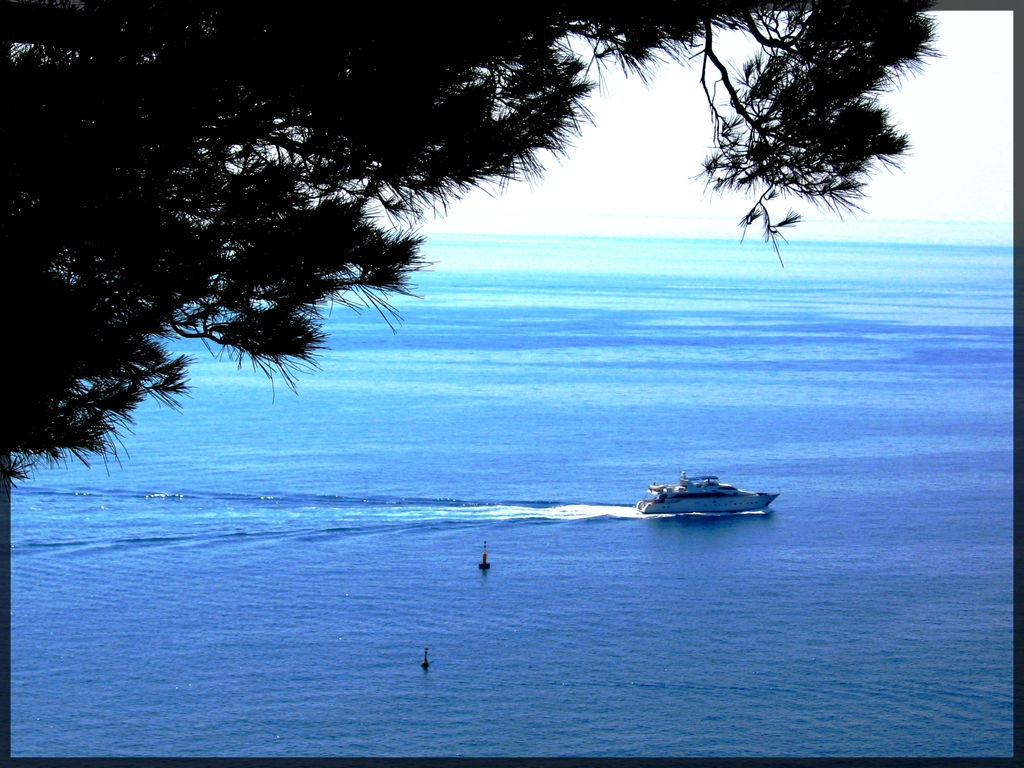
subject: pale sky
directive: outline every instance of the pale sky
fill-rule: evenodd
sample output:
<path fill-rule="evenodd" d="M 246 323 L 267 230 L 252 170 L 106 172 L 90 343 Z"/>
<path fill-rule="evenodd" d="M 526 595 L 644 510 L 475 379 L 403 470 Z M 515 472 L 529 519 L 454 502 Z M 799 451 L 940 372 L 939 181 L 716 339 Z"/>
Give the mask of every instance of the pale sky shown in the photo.
<path fill-rule="evenodd" d="M 420 231 L 427 235 L 446 233 L 643 235 L 739 239 L 738 221 L 751 205 L 743 196 L 708 198 L 697 176 L 711 140 L 711 124 L 697 66 L 689 68 L 674 64 L 664 66 L 650 87 L 617 71 L 605 71 L 605 92 L 593 95 L 588 104 L 595 118 L 564 160 L 545 159 L 546 173 L 541 183 L 516 183 L 497 198 L 479 189 L 451 207 L 446 217 L 426 220 Z M 787 237 L 804 240 L 1012 243 L 1013 137 L 1012 12 L 939 11 L 937 47 L 944 57 L 927 60 L 923 73 L 905 80 L 900 91 L 887 94 L 884 100 L 913 144 L 901 172 L 880 171 L 868 184 L 865 212 L 842 221 L 796 199 L 776 202 L 774 211 L 779 219 L 791 206 L 806 217 Z"/>

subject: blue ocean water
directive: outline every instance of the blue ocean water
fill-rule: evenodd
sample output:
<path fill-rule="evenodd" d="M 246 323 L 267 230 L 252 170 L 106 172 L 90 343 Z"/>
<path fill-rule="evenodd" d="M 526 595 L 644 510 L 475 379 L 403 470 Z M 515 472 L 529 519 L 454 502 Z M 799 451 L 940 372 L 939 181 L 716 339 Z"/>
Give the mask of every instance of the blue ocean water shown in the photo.
<path fill-rule="evenodd" d="M 180 413 L 147 403 L 117 465 L 47 469 L 15 490 L 12 513 L 12 755 L 17 756 L 828 756 L 1007 756 L 1012 754 L 1012 256 L 1010 248 L 795 244 L 784 249 L 785 270 L 765 247 L 709 241 L 447 236 L 430 240 L 417 299 L 402 299 L 397 335 L 375 314 L 334 309 L 321 371 L 300 378 L 297 394 L 194 346 L 193 395 Z M 632 507 L 651 481 L 673 481 L 679 470 L 714 474 L 742 488 L 783 492 L 768 513 L 642 518 Z M 492 569 L 476 568 L 485 540 Z"/>

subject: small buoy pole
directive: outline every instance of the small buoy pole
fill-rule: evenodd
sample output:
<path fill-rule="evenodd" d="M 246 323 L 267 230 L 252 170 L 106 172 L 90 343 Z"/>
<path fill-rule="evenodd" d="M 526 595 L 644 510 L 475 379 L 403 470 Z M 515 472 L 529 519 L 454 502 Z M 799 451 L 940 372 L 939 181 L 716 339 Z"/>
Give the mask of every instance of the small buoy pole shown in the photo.
<path fill-rule="evenodd" d="M 486 540 L 484 543 L 484 549 L 481 562 L 478 564 L 478 568 L 482 570 L 486 570 L 490 568 L 490 565 L 487 561 Z"/>
<path fill-rule="evenodd" d="M 421 667 L 425 670 L 429 667 L 429 662 L 427 656 L 428 648 L 425 647 L 424 655 L 424 659 L 421 663 Z"/>

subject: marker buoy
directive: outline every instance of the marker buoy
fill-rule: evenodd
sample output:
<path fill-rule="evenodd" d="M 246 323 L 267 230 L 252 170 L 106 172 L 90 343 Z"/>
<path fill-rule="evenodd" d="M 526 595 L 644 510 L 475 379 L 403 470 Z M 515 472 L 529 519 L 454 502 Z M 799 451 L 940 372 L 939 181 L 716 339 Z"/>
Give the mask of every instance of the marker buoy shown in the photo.
<path fill-rule="evenodd" d="M 425 648 L 424 657 L 423 661 L 421 662 L 421 666 L 425 671 L 429 666 L 429 662 L 427 658 L 427 654 L 428 648 Z"/>
<path fill-rule="evenodd" d="M 482 570 L 487 570 L 490 568 L 490 564 L 487 561 L 486 540 L 484 544 L 484 549 L 481 562 L 478 564 L 478 568 Z"/>

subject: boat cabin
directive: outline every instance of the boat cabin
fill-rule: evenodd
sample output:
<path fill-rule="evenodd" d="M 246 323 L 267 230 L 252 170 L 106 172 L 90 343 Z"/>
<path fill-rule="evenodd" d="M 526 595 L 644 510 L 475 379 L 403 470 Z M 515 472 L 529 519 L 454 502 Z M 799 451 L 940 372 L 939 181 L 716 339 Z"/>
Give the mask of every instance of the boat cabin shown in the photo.
<path fill-rule="evenodd" d="M 652 483 L 648 489 L 648 493 L 656 495 L 655 501 L 663 501 L 667 498 L 677 498 L 683 494 L 690 493 L 713 493 L 723 491 L 737 491 L 733 486 L 719 483 L 717 476 L 700 476 L 692 479 L 688 478 L 685 471 L 680 473 L 679 485 L 671 484 Z"/>

